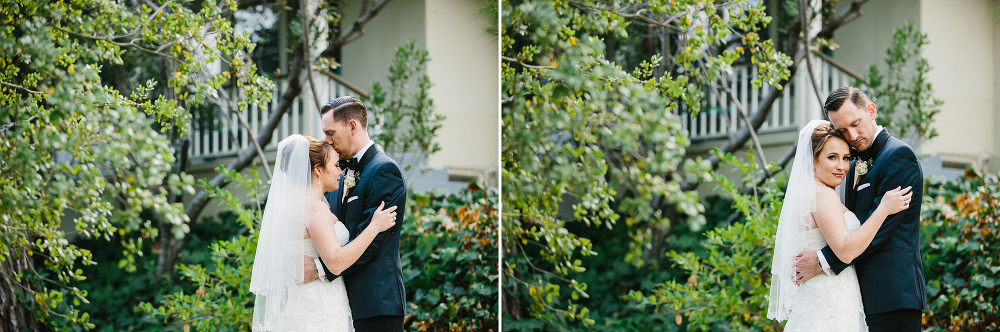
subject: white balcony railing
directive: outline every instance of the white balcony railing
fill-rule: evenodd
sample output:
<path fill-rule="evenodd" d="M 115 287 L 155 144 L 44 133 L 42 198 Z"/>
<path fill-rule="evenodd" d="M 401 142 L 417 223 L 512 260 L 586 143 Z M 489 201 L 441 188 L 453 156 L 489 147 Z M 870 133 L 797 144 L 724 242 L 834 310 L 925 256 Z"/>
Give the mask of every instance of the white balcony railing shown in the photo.
<path fill-rule="evenodd" d="M 796 131 L 809 120 L 810 114 L 820 114 L 818 101 L 808 98 L 815 93 L 807 75 L 797 75 L 784 88 L 772 107 L 767 119 L 757 131 L 760 133 Z M 725 138 L 743 128 L 745 124 L 739 114 L 739 110 L 724 90 L 713 88 L 709 89 L 703 110 L 697 116 L 684 113 L 682 123 L 692 140 L 699 141 Z M 733 68 L 729 89 L 737 97 L 751 117 L 757 111 L 762 100 L 774 88 L 767 84 L 755 90 L 750 81 L 757 77 L 756 67 L 750 68 L 743 66 Z M 817 61 L 820 94 L 823 98 L 833 89 L 851 84 L 853 78 L 827 61 Z M 807 112 L 807 107 L 816 108 L 811 112 Z M 806 70 L 803 62 L 801 70 Z"/>
<path fill-rule="evenodd" d="M 190 131 L 191 141 L 190 156 L 194 161 L 234 156 L 252 145 L 247 128 L 235 114 L 229 115 L 225 111 L 219 116 L 227 116 L 229 119 L 219 118 L 219 126 L 213 130 Z M 307 85 L 280 122 L 273 135 L 273 139 L 264 147 L 264 151 L 273 151 L 280 140 L 292 134 L 300 134 L 318 137 L 322 133 L 319 114 L 310 89 Z M 273 97 L 265 109 L 252 105 L 243 113 L 250 132 L 256 135 L 261 127 L 265 126 L 272 111 L 276 110 L 280 102 L 281 96 L 287 84 L 283 82 L 277 82 Z M 321 105 L 337 97 L 352 94 L 351 90 L 333 80 L 318 76 L 316 80 L 318 98 Z M 232 95 L 225 103 L 233 103 L 237 98 Z M 223 110 L 228 109 L 228 105 L 220 105 Z"/>

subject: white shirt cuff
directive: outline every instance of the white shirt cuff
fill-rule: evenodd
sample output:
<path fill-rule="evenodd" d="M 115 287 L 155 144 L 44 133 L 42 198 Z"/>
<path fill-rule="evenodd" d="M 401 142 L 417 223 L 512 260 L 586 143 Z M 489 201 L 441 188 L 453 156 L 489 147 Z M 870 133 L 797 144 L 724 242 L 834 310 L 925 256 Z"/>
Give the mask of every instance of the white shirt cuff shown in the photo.
<path fill-rule="evenodd" d="M 319 257 L 315 257 L 317 258 L 314 258 L 315 263 L 315 267 L 317 271 L 318 278 L 323 282 L 327 282 L 328 281 L 324 270 Z"/>
<path fill-rule="evenodd" d="M 829 264 L 825 258 L 821 250 L 820 251 L 816 251 L 818 261 L 826 275 L 831 275 L 831 270 Z"/>

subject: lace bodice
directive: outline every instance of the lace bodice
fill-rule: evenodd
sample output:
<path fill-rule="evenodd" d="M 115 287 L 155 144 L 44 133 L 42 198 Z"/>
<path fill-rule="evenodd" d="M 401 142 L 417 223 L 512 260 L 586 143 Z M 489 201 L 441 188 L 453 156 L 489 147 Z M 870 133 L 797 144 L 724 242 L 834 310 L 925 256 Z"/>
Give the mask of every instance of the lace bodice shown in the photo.
<path fill-rule="evenodd" d="M 290 288 L 288 306 L 285 311 L 285 315 L 273 331 L 319 332 L 328 331 L 354 331 L 349 302 L 343 278 L 337 278 L 329 282 L 322 282 L 318 280 Z M 349 232 L 343 222 L 337 221 L 334 226 L 337 239 L 341 246 L 345 245 L 349 240 Z M 305 255 L 311 257 L 320 257 L 311 238 L 305 238 L 303 242 Z"/>
<path fill-rule="evenodd" d="M 859 286 L 854 268 L 849 267 L 835 275 L 826 275 L 822 273 L 803 284 L 799 288 L 792 316 L 786 324 L 784 332 L 807 331 L 852 332 L 867 331 Z M 818 251 L 827 245 L 819 227 L 798 233 L 805 238 L 806 249 Z M 848 211 L 844 213 L 845 222 L 848 230 L 852 232 L 860 227 L 860 221 L 853 212 Z"/>
<path fill-rule="evenodd" d="M 823 248 L 828 244 L 819 228 L 815 228 L 802 232 L 798 235 L 804 237 L 805 249 L 812 250 L 819 250 Z M 853 212 L 847 211 L 844 215 L 846 225 L 849 232 L 852 232 L 861 226 L 860 221 Z"/>

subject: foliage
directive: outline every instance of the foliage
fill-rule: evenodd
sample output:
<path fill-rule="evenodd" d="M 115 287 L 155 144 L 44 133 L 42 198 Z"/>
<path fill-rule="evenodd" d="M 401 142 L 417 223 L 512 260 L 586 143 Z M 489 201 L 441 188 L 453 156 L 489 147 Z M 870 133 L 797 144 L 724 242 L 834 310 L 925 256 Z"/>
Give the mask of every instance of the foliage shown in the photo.
<path fill-rule="evenodd" d="M 405 153 L 417 153 L 426 157 L 440 150 L 440 146 L 434 140 L 445 119 L 443 115 L 437 113 L 429 93 L 432 83 L 426 73 L 426 65 L 429 60 L 428 51 L 419 49 L 415 40 L 409 40 L 405 45 L 398 48 L 393 61 L 389 68 L 389 88 L 385 91 L 379 82 L 373 82 L 370 105 L 370 110 L 376 117 L 373 140 L 379 143 L 386 152 L 394 156 L 403 157 Z M 408 170 L 410 164 L 403 160 L 398 160 Z"/>
<path fill-rule="evenodd" d="M 267 80 L 256 77 L 254 65 L 239 59 L 253 48 L 242 36 L 235 36 L 228 21 L 218 17 L 237 8 L 234 1 L 205 1 L 197 12 L 175 1 L 166 1 L 157 8 L 105 0 L 69 2 L 31 1 L 4 1 L 1 9 L 4 19 L 0 26 L 0 83 L 0 134 L 3 138 L 0 163 L 0 209 L 4 218 L 0 226 L 0 260 L 36 255 L 43 256 L 45 271 L 6 271 L 4 278 L 10 278 L 23 292 L 23 305 L 37 311 L 40 322 L 63 331 L 75 325 L 92 329 L 87 313 L 81 313 L 77 306 L 87 302 L 88 293 L 72 285 L 86 278 L 76 264 L 92 266 L 91 251 L 68 242 L 59 226 L 64 220 L 85 238 L 121 239 L 125 254 L 117 266 L 133 272 L 144 239 L 156 237 L 157 231 L 145 211 L 161 216 L 178 237 L 188 231 L 181 205 L 167 201 L 168 194 L 191 190 L 191 176 L 168 174 L 174 151 L 160 131 L 186 132 L 190 116 L 186 110 L 199 105 L 229 80 L 244 87 L 247 97 L 240 107 L 270 98 Z M 173 98 L 153 93 L 157 83 L 151 80 L 124 92 L 103 83 L 104 68 L 119 66 L 140 52 L 168 60 L 174 70 L 165 83 Z M 231 73 L 207 74 L 214 61 L 225 61 L 220 55 L 232 56 Z"/>
<path fill-rule="evenodd" d="M 239 234 L 228 240 L 216 242 L 211 244 L 212 262 L 207 266 L 200 264 L 178 264 L 178 270 L 183 277 L 198 286 L 195 293 L 179 292 L 166 296 L 159 308 L 148 302 L 141 302 L 136 309 L 149 314 L 152 318 L 162 318 L 166 322 L 173 317 L 186 325 L 193 325 L 197 331 L 231 330 L 249 326 L 252 319 L 252 308 L 253 298 L 248 287 L 252 270 L 252 261 L 255 256 L 258 233 L 257 227 L 262 213 L 259 206 L 246 207 L 241 204 L 239 199 L 228 190 L 212 186 L 203 181 L 202 185 L 212 196 L 220 199 L 220 204 L 237 215 L 237 223 L 248 230 L 246 234 Z M 248 177 L 220 166 L 218 171 L 228 176 L 233 182 L 246 188 L 250 199 L 258 202 L 262 195 L 260 190 L 261 182 L 255 170 L 251 170 Z"/>
<path fill-rule="evenodd" d="M 156 282 L 156 259 L 145 259 L 137 261 L 137 270 L 131 273 L 117 267 L 116 263 L 122 258 L 122 247 L 114 245 L 107 245 L 103 240 L 85 239 L 76 241 L 77 246 L 92 248 L 93 261 L 97 264 L 81 268 L 89 280 L 81 282 L 79 288 L 89 293 L 89 304 L 81 304 L 80 309 L 89 314 L 96 331 L 183 331 L 182 326 L 164 326 L 161 321 L 136 313 L 132 308 L 142 301 L 150 302 L 162 300 L 164 296 L 178 292 L 196 292 L 196 286 L 171 278 L 166 278 Z M 228 238 L 239 231 L 239 225 L 236 221 L 237 215 L 227 211 L 218 215 L 222 221 L 204 217 L 200 222 L 191 224 L 191 230 L 186 236 L 188 240 L 184 249 L 178 255 L 178 262 L 185 264 L 196 264 L 205 265 L 211 262 L 211 243 Z M 143 252 L 156 254 L 162 249 L 147 240 L 142 247 Z M 155 257 L 155 255 L 148 255 L 144 257 Z"/>
<path fill-rule="evenodd" d="M 496 269 L 497 253 L 495 249 L 497 202 L 496 194 L 471 185 L 470 189 L 454 195 L 408 193 L 408 204 L 414 213 L 404 216 L 401 249 L 411 317 L 406 320 L 411 326 L 425 331 L 472 330 L 496 329 L 497 273 Z M 261 212 L 257 206 L 244 206 L 229 190 L 211 187 L 211 194 L 219 198 L 226 208 L 235 212 L 238 222 L 248 232 L 211 244 L 212 262 L 208 264 L 180 264 L 179 269 L 183 277 L 198 287 L 195 292 L 179 292 L 166 296 L 158 307 L 146 301 L 136 308 L 166 322 L 174 321 L 193 327 L 198 331 L 217 331 L 249 328 L 252 318 L 253 297 L 248 289 L 256 248 Z M 254 170 L 247 176 L 219 168 L 236 182 L 249 189 L 252 199 L 259 199 L 260 182 Z"/>
<path fill-rule="evenodd" d="M 483 36 L 492 37 L 495 41 L 499 33 L 498 29 L 499 25 L 499 1 L 487 0 L 483 0 L 475 10 L 475 16 L 479 18 L 485 18 L 487 23 L 481 25 L 482 32 Z"/>
<path fill-rule="evenodd" d="M 401 243 L 404 276 L 410 313 L 415 319 L 410 328 L 422 331 L 498 331 L 498 266 L 499 254 L 497 250 L 498 224 L 498 197 L 495 191 L 481 189 L 473 182 L 467 189 L 456 194 L 412 193 L 408 195 L 408 209 L 414 213 L 404 222 Z"/>
<path fill-rule="evenodd" d="M 927 59 L 922 56 L 922 49 L 928 42 L 926 33 L 921 33 L 913 22 L 907 22 L 905 26 L 896 30 L 890 45 L 886 51 L 885 72 L 874 65 L 870 65 L 866 77 L 867 85 L 856 81 L 854 86 L 860 86 L 878 107 L 879 116 L 877 122 L 884 127 L 902 137 L 926 140 L 936 137 L 938 133 L 932 126 L 934 118 L 940 111 L 943 101 L 934 97 L 933 87 L 927 75 L 931 68 Z"/>
<path fill-rule="evenodd" d="M 682 1 L 669 4 L 641 4 L 643 15 L 659 15 L 670 18 L 669 23 L 684 36 L 667 57 L 656 55 L 636 67 L 631 73 L 607 59 L 606 38 L 628 38 L 626 8 L 603 7 L 603 3 L 588 1 L 504 1 L 502 15 L 502 154 L 505 212 L 503 216 L 505 317 L 513 321 L 534 317 L 553 322 L 563 317 L 589 325 L 596 323 L 579 299 L 589 297 L 586 285 L 573 276 L 586 270 L 578 256 L 596 255 L 591 240 L 569 231 L 568 222 L 612 229 L 621 218 L 630 231 L 626 261 L 638 267 L 655 260 L 643 256 L 654 230 L 667 228 L 681 218 L 693 224 L 705 224 L 696 192 L 682 192 L 679 185 L 687 179 L 707 179 L 706 164 L 699 159 L 681 163 L 689 141 L 682 129 L 678 111 L 699 112 L 705 87 L 728 75 L 733 62 L 745 54 L 761 73 L 754 85 L 787 78 L 790 59 L 772 49 L 771 41 L 762 41 L 758 33 L 770 20 L 759 7 L 740 1 Z M 655 69 L 665 60 L 677 64 L 674 70 L 658 76 Z M 560 212 L 560 205 L 572 207 Z"/>
<path fill-rule="evenodd" d="M 924 312 L 925 326 L 934 331 L 1000 331 L 1000 255 L 1000 207 L 1000 185 L 997 174 L 985 175 L 970 168 L 961 178 L 951 181 L 928 181 L 923 202 L 922 217 L 921 251 L 925 268 L 929 310 Z"/>
<path fill-rule="evenodd" d="M 745 195 L 742 188 L 726 177 L 713 172 L 713 178 L 725 196 L 732 197 L 734 207 L 745 216 L 742 221 L 728 226 L 717 228 L 708 232 L 705 244 L 708 254 L 699 256 L 691 252 L 680 253 L 675 251 L 668 254 L 676 264 L 690 274 L 685 282 L 667 281 L 647 295 L 639 291 L 632 292 L 627 298 L 645 306 L 653 307 L 656 312 L 673 318 L 672 324 L 681 325 L 683 329 L 704 331 L 724 329 L 739 330 L 749 329 L 780 330 L 778 323 L 766 318 L 768 290 L 773 240 L 781 209 L 786 179 L 782 177 L 769 179 L 759 190 Z M 729 154 L 717 154 L 726 162 L 738 170 L 742 177 L 740 181 L 745 187 L 753 186 L 762 172 L 751 150 L 744 162 Z"/>

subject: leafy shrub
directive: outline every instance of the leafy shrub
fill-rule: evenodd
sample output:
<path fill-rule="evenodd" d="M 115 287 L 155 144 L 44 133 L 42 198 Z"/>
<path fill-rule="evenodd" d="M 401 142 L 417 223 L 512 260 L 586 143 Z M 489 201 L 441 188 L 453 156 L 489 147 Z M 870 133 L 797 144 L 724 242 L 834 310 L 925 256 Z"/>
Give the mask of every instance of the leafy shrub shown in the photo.
<path fill-rule="evenodd" d="M 195 287 L 189 284 L 166 278 L 157 284 L 155 280 L 156 255 L 145 255 L 149 259 L 140 259 L 136 261 L 137 270 L 132 272 L 119 268 L 118 264 L 123 258 L 121 245 L 109 245 L 106 241 L 91 239 L 78 240 L 75 244 L 83 248 L 90 248 L 95 265 L 85 266 L 81 269 L 89 278 L 79 284 L 80 289 L 89 293 L 89 303 L 81 304 L 79 309 L 89 314 L 96 331 L 181 331 L 181 326 L 163 326 L 159 321 L 137 314 L 132 310 L 124 310 L 144 301 L 159 301 L 169 294 L 179 292 L 195 292 Z M 209 243 L 230 237 L 237 232 L 239 227 L 235 220 L 236 216 L 230 212 L 224 212 L 219 215 L 221 221 L 211 218 L 202 218 L 201 222 L 192 224 L 190 232 L 186 235 L 189 239 L 185 247 L 178 255 L 178 261 L 185 264 L 208 264 L 211 260 Z M 157 249 L 152 242 L 146 242 L 140 252 L 157 254 Z"/>
<path fill-rule="evenodd" d="M 679 282 L 672 280 L 663 283 L 647 295 L 640 291 L 631 292 L 627 298 L 643 306 L 652 307 L 655 312 L 671 318 L 665 324 L 675 326 L 688 330 L 780 330 L 779 324 L 766 317 L 771 261 L 773 250 L 773 239 L 781 209 L 786 179 L 782 176 L 770 179 L 758 190 L 745 195 L 740 185 L 717 172 L 713 172 L 713 178 L 720 188 L 722 194 L 732 198 L 734 207 L 744 215 L 743 219 L 727 227 L 720 227 L 707 232 L 706 254 L 698 255 L 693 252 L 680 253 L 673 251 L 667 254 L 677 266 L 690 274 L 685 281 Z M 751 151 L 745 161 L 736 159 L 733 155 L 716 153 L 722 160 L 739 171 L 744 185 L 752 186 L 761 172 Z"/>
<path fill-rule="evenodd" d="M 422 331 L 457 331 L 498 330 L 497 306 L 499 289 L 498 280 L 498 227 L 497 192 L 479 189 L 474 183 L 469 188 L 457 194 L 448 195 L 433 193 L 422 194 L 412 193 L 408 194 L 408 216 L 401 235 L 401 249 L 409 308 L 414 320 L 412 327 Z"/>
<path fill-rule="evenodd" d="M 962 178 L 950 182 L 928 181 L 923 206 L 921 243 L 927 288 L 929 310 L 924 312 L 924 327 L 934 331 L 1000 331 L 1000 253 L 1000 188 L 997 175 L 985 175 L 970 169 Z"/>

